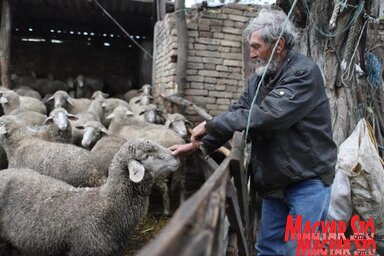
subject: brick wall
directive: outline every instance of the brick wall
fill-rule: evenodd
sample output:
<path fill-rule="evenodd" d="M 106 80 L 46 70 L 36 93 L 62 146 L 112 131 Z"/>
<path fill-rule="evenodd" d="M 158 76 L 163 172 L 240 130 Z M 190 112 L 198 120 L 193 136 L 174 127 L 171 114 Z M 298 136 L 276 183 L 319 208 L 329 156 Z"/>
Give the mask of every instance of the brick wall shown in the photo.
<path fill-rule="evenodd" d="M 244 28 L 251 18 L 255 17 L 256 7 L 236 4 L 228 4 L 218 8 L 205 10 L 191 15 L 187 18 L 188 36 L 188 51 L 186 85 L 184 93 L 186 99 L 205 109 L 213 116 L 220 114 L 227 109 L 229 104 L 237 100 L 244 86 L 244 72 L 242 34 Z M 156 24 L 155 32 L 153 70 L 154 74 L 153 81 L 154 88 L 153 93 L 156 99 L 160 94 L 169 95 L 177 91 L 176 76 L 177 46 L 176 17 L 171 13 L 166 15 L 164 20 Z M 187 118 L 193 122 L 198 122 L 203 119 L 191 110 L 186 112 Z"/>

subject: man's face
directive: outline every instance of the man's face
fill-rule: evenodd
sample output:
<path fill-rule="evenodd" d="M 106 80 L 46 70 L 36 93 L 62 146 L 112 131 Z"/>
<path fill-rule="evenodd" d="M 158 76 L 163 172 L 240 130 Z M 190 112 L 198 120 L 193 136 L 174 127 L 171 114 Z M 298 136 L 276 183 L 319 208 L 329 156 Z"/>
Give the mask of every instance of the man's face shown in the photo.
<path fill-rule="evenodd" d="M 270 45 L 264 42 L 261 37 L 260 31 L 256 31 L 251 34 L 251 35 L 249 43 L 250 47 L 250 55 L 252 62 L 254 65 L 256 74 L 260 76 L 262 75 L 266 68 L 267 64 L 272 52 L 273 47 Z M 274 73 L 277 71 L 277 67 L 279 62 L 279 58 L 275 55 L 274 59 L 271 62 L 265 74 L 269 74 Z"/>

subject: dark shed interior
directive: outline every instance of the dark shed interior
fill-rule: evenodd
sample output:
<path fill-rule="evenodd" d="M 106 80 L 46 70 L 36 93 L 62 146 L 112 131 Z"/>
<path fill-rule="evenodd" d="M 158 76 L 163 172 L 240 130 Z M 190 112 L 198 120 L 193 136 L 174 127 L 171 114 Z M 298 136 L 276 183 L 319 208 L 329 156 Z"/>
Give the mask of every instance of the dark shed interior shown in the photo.
<path fill-rule="evenodd" d="M 65 81 L 69 78 L 73 78 L 80 74 L 104 80 L 105 87 L 104 91 L 114 95 L 123 93 L 130 89 L 138 88 L 145 83 L 151 83 L 153 30 L 156 19 L 157 1 L 147 0 L 10 0 L 12 21 L 11 56 L 10 72 L 21 76 L 33 73 L 38 77 L 52 76 L 56 79 Z M 167 12 L 173 11 L 173 3 L 167 1 L 166 8 Z"/>

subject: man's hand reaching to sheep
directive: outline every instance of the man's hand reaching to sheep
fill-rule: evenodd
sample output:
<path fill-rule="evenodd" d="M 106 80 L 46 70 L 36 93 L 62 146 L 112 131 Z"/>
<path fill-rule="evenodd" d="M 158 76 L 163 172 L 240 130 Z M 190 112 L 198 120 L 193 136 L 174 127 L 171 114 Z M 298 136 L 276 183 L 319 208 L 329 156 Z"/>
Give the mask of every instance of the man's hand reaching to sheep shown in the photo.
<path fill-rule="evenodd" d="M 191 138 L 191 142 L 186 144 L 178 144 L 174 145 L 169 148 L 174 156 L 187 156 L 199 149 L 201 144 L 203 144 L 202 139 L 206 133 L 206 129 L 205 126 L 206 122 L 204 121 L 195 127 L 192 131 Z"/>
<path fill-rule="evenodd" d="M 172 155 L 175 156 L 180 156 L 182 157 L 187 156 L 199 149 L 199 145 L 196 145 L 191 142 L 192 143 L 182 144 L 177 144 L 170 147 L 168 148 L 172 151 Z"/>

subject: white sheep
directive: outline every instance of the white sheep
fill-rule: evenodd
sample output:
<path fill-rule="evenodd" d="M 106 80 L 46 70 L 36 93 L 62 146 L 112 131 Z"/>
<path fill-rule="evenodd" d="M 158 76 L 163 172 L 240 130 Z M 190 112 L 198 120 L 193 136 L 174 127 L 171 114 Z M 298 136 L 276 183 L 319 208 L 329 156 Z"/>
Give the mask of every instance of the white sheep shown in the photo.
<path fill-rule="evenodd" d="M 98 141 L 105 135 L 109 135 L 110 133 L 100 122 L 96 121 L 88 121 L 82 126 L 78 126 L 75 128 L 79 129 L 83 129 L 83 137 L 81 143 L 82 147 L 89 149 L 93 149 L 92 148 L 96 143 Z"/>
<path fill-rule="evenodd" d="M 41 101 L 42 99 L 40 93 L 32 89 L 31 87 L 27 86 L 23 85 L 25 86 L 18 86 L 12 89 L 19 95 L 22 96 L 26 96 L 30 97 L 35 98 Z"/>
<path fill-rule="evenodd" d="M 45 120 L 43 126 L 35 126 L 27 131 L 32 135 L 38 137 L 47 141 L 55 142 L 68 143 L 73 144 L 72 126 L 69 120 L 76 120 L 79 118 L 74 115 L 70 114 L 63 108 L 56 108 L 51 111 L 49 115 Z"/>
<path fill-rule="evenodd" d="M 83 76 L 85 75 L 78 75 L 75 80 L 74 82 L 75 94 L 76 98 L 90 98 L 95 91 L 100 91 L 104 88 L 104 83 L 99 79 Z"/>
<path fill-rule="evenodd" d="M 50 142 L 30 136 L 24 125 L 19 122 L 15 116 L 0 116 L 0 142 L 7 155 L 9 168 L 30 168 L 38 172 L 64 181 L 77 187 L 84 186 L 98 186 L 104 183 L 107 174 L 102 170 L 98 164 L 98 160 L 88 151 L 82 148 L 69 144 Z"/>
<path fill-rule="evenodd" d="M 83 112 L 87 110 L 92 101 L 91 99 L 85 98 L 77 99 L 70 96 L 67 92 L 62 90 L 58 90 L 50 97 L 46 100 L 47 104 L 52 101 L 54 102 L 54 108 L 62 107 L 66 109 L 69 113 L 73 114 L 77 114 L 81 112 Z"/>
<path fill-rule="evenodd" d="M 114 256 L 123 254 L 126 248 L 128 235 L 132 232 L 134 227 L 145 215 L 147 211 L 149 198 L 153 181 L 162 173 L 177 170 L 179 163 L 168 149 L 146 140 L 133 140 L 125 144 L 115 156 L 109 170 L 108 180 L 103 186 L 96 188 L 76 188 L 62 182 L 27 169 L 9 169 L 0 172 L 0 240 L 17 249 L 21 254 L 32 255 L 70 255 L 74 256 L 107 255 Z"/>
<path fill-rule="evenodd" d="M 123 106 L 129 109 L 129 105 L 128 102 L 118 98 L 108 98 L 103 102 L 102 106 L 104 110 L 104 115 L 103 124 L 105 127 L 109 127 L 110 123 L 110 122 L 106 117 L 110 115 L 114 110 L 115 108 L 119 106 Z"/>
<path fill-rule="evenodd" d="M 169 147 L 176 144 L 184 144 L 185 142 L 183 138 L 173 130 L 160 125 L 154 124 L 139 120 L 128 110 L 121 106 L 114 110 L 114 111 L 108 118 L 112 119 L 109 129 L 111 133 L 128 140 L 134 138 L 146 138 L 154 141 L 165 147 Z M 168 215 L 170 213 L 169 184 L 168 179 L 170 175 L 165 175 L 155 183 L 155 187 L 161 191 L 163 200 L 164 211 L 164 215 Z M 186 167 L 184 161 L 181 165 L 180 170 L 171 177 L 173 185 L 178 186 L 180 191 L 179 196 L 180 203 L 184 202 L 185 192 L 185 183 Z"/>
<path fill-rule="evenodd" d="M 4 114 L 13 114 L 28 111 L 32 111 L 40 113 L 46 115 L 47 111 L 46 107 L 43 102 L 35 98 L 26 96 L 20 96 L 12 90 L 7 90 L 9 91 L 4 91 L 0 92 L 1 99 L 0 102 L 3 108 Z"/>

